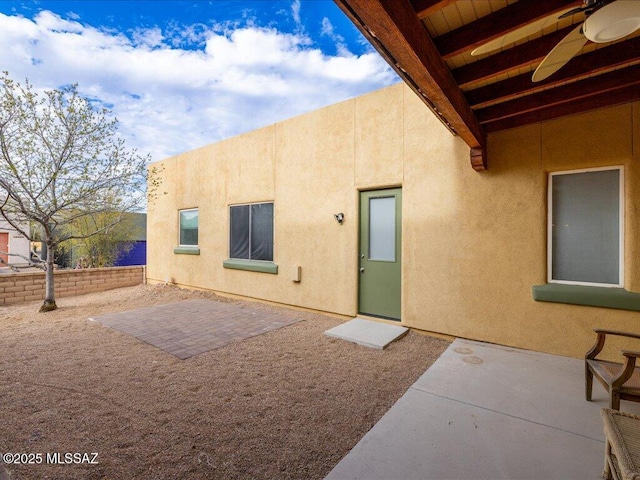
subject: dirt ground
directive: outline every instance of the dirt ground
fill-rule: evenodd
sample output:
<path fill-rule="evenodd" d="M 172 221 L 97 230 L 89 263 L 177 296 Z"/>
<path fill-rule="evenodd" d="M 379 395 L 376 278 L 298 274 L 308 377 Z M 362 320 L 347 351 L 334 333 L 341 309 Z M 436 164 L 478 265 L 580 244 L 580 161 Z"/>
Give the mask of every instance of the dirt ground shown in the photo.
<path fill-rule="evenodd" d="M 4 465 L 12 479 L 322 479 L 443 351 L 449 342 L 412 332 L 381 352 L 324 336 L 323 332 L 343 321 L 329 316 L 252 303 L 252 308 L 275 309 L 304 319 L 296 324 L 184 360 L 87 319 L 91 316 L 195 298 L 239 302 L 207 293 L 182 290 L 174 287 L 144 285 L 58 300 L 58 311 L 37 313 L 40 301 L 0 308 L 0 453 L 24 453 L 20 459 L 32 463 Z"/>

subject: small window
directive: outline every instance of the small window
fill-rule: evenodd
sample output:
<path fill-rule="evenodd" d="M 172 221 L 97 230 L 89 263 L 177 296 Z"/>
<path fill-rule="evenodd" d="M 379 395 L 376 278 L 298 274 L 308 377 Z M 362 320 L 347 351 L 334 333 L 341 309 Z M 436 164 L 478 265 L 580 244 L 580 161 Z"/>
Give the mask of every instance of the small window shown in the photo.
<path fill-rule="evenodd" d="M 550 173 L 549 198 L 549 225 L 548 282 L 559 283 L 617 287 L 621 287 L 623 282 L 623 171 L 621 167 Z"/>
<path fill-rule="evenodd" d="M 273 261 L 273 238 L 274 234 L 273 223 L 273 203 L 259 203 L 257 204 L 230 206 L 230 258 L 237 259 L 267 261 Z"/>
<path fill-rule="evenodd" d="M 393 195 L 389 197 L 375 197 L 369 199 L 369 260 L 396 262 L 396 199 Z"/>
<path fill-rule="evenodd" d="M 180 225 L 179 232 L 179 246 L 198 246 L 198 209 L 191 209 L 189 210 L 181 210 L 179 213 L 179 221 Z"/>

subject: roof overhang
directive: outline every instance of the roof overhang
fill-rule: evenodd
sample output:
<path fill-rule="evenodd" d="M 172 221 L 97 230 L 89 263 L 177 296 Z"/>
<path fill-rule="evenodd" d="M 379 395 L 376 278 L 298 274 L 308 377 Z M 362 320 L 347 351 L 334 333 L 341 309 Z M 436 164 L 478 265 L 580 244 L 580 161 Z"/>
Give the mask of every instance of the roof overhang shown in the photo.
<path fill-rule="evenodd" d="M 553 47 L 586 18 L 582 12 L 557 20 L 562 11 L 583 5 L 583 0 L 476 0 L 334 0 L 338 5 L 400 76 L 451 131 L 462 138 L 470 148 L 471 166 L 479 171 L 487 169 L 486 134 L 493 132 L 593 109 L 640 99 L 640 31 L 612 44 L 588 44 L 560 70 L 547 79 L 537 83 L 532 82 L 531 73 Z M 476 57 L 469 55 L 475 47 L 547 17 L 551 18 L 549 24 L 520 41 L 506 45 L 496 51 Z"/>

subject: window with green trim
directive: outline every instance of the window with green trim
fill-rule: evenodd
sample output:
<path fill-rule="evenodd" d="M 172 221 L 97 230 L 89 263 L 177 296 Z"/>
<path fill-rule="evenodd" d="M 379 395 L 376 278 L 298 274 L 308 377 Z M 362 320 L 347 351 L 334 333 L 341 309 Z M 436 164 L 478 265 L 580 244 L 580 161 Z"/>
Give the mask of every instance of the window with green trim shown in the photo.
<path fill-rule="evenodd" d="M 230 206 L 230 242 L 229 255 L 231 259 L 236 259 L 266 261 L 273 261 L 273 240 L 274 236 L 273 217 L 273 202 Z"/>
<path fill-rule="evenodd" d="M 616 287 L 622 287 L 623 281 L 624 238 L 623 229 L 623 171 L 622 166 L 551 173 L 549 177 L 548 282 L 581 285 Z"/>
<path fill-rule="evenodd" d="M 179 246 L 194 247 L 198 246 L 198 209 L 179 210 Z"/>

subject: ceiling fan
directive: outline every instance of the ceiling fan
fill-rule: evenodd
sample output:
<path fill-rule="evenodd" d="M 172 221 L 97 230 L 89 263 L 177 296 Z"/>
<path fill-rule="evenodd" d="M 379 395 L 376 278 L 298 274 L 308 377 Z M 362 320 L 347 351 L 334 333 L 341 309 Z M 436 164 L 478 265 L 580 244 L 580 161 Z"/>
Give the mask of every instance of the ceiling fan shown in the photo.
<path fill-rule="evenodd" d="M 532 82 L 538 82 L 547 78 L 557 71 L 582 50 L 584 46 L 589 40 L 595 43 L 605 43 L 617 40 L 629 35 L 640 28 L 640 0 L 584 0 L 583 6 L 566 10 L 541 19 L 484 44 L 472 51 L 471 55 L 478 55 L 491 52 L 539 31 L 556 21 L 569 16 L 580 13 L 585 13 L 585 21 L 579 24 L 552 49 L 538 66 L 532 77 Z"/>

